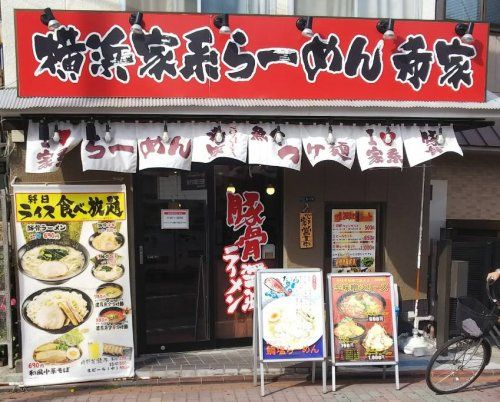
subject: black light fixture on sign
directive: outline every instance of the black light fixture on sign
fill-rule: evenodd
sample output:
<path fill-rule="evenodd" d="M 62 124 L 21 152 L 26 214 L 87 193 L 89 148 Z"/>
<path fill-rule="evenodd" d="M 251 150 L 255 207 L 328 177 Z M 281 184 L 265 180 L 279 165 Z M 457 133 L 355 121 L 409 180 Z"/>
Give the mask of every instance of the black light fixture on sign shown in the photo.
<path fill-rule="evenodd" d="M 52 137 L 55 142 L 59 142 L 60 141 L 60 137 L 58 125 L 56 122 L 54 129 L 54 132 L 53 137 Z"/>
<path fill-rule="evenodd" d="M 219 124 L 216 131 L 214 138 L 215 143 L 217 144 L 221 144 L 224 140 L 224 135 L 221 128 L 221 124 L 219 122 Z"/>
<path fill-rule="evenodd" d="M 215 15 L 213 22 L 214 26 L 219 29 L 219 33 L 222 34 L 231 34 L 231 30 L 229 26 L 229 15 L 227 14 L 220 14 L 216 16 Z"/>
<path fill-rule="evenodd" d="M 50 137 L 49 132 L 48 122 L 44 119 L 43 119 L 39 121 L 39 140 L 45 142 L 49 141 Z"/>
<path fill-rule="evenodd" d="M 391 17 L 391 19 L 382 19 L 378 21 L 377 26 L 377 30 L 381 33 L 383 34 L 383 39 L 386 40 L 394 40 L 396 36 L 395 37 L 394 26 L 394 21 Z"/>
<path fill-rule="evenodd" d="M 106 122 L 106 126 L 104 140 L 106 143 L 110 143 L 112 140 L 111 128 L 109 122 Z"/>
<path fill-rule="evenodd" d="M 330 124 L 328 129 L 328 133 L 326 139 L 327 144 L 330 145 L 334 145 L 335 143 L 335 137 L 334 137 L 332 125 Z"/>
<path fill-rule="evenodd" d="M 456 34 L 460 36 L 461 37 L 461 41 L 467 44 L 470 44 L 474 42 L 473 32 L 474 28 L 474 22 L 470 22 L 466 23 L 460 23 L 456 25 L 455 30 Z"/>
<path fill-rule="evenodd" d="M 315 34 L 314 33 L 312 29 L 313 19 L 313 17 L 301 17 L 297 19 L 296 24 L 297 29 L 301 31 L 303 36 L 307 37 L 311 37 Z"/>
<path fill-rule="evenodd" d="M 168 143 L 170 140 L 168 130 L 167 121 L 165 121 L 164 124 L 163 131 L 162 140 L 164 143 Z"/>
<path fill-rule="evenodd" d="M 89 141 L 94 142 L 99 140 L 99 137 L 97 136 L 95 124 L 93 119 L 90 119 L 92 120 L 86 122 L 86 140 Z"/>
<path fill-rule="evenodd" d="M 140 35 L 144 33 L 143 28 L 143 13 L 138 11 L 138 12 L 131 14 L 129 18 L 129 22 L 131 26 L 131 32 L 135 34 L 139 34 Z"/>
<path fill-rule="evenodd" d="M 43 13 L 40 17 L 42 23 L 47 26 L 49 30 L 54 30 L 60 27 L 61 26 L 60 22 L 56 19 L 51 9 L 52 8 L 45 8 Z"/>

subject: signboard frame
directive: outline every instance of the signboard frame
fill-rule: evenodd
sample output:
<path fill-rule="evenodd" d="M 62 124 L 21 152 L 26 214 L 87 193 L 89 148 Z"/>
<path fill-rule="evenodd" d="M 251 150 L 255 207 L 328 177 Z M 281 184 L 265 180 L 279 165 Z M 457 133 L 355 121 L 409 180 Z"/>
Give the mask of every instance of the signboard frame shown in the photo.
<path fill-rule="evenodd" d="M 376 228 L 375 233 L 376 237 L 375 246 L 375 273 L 380 272 L 380 271 L 384 265 L 384 254 L 382 251 L 382 247 L 384 239 L 384 228 L 383 226 L 384 220 L 382 219 L 385 215 L 385 203 L 369 202 L 342 202 L 338 203 L 334 202 L 325 203 L 325 222 L 329 222 L 325 227 L 326 232 L 325 235 L 324 252 L 329 265 L 329 271 L 332 272 L 332 218 L 333 210 L 338 209 L 350 209 L 354 210 L 367 209 L 376 209 L 376 217 L 375 222 Z"/>
<path fill-rule="evenodd" d="M 134 376 L 135 345 L 133 337 L 133 317 L 130 281 L 130 255 L 128 231 L 127 187 L 123 184 L 98 185 L 94 184 L 13 184 L 13 209 L 15 220 L 16 279 L 20 307 L 33 301 L 33 296 L 41 293 L 54 291 L 79 293 L 87 303 L 88 314 L 79 318 L 73 313 L 67 316 L 73 328 L 65 328 L 69 323 L 60 328 L 49 329 L 27 321 L 27 313 L 20 313 L 21 337 L 24 356 L 23 361 L 23 385 L 30 386 L 60 384 L 121 378 L 130 378 Z M 51 282 L 27 273 L 21 267 L 20 250 L 32 241 L 40 242 L 41 245 L 62 243 L 71 247 L 76 243 L 86 250 L 84 266 L 77 274 L 57 281 Z M 73 330 L 78 331 L 83 339 L 65 344 L 80 351 L 79 355 L 63 363 L 41 362 L 28 356 L 30 350 L 59 340 Z M 115 254 L 123 268 L 122 275 L 110 281 L 97 278 L 91 271 L 92 265 L 96 266 L 99 256 Z M 95 233 L 112 232 L 121 233 L 121 246 L 111 251 L 96 247 L 90 240 Z M 89 209 L 90 203 L 76 203 L 86 197 L 96 204 L 109 194 L 115 196 L 114 212 L 108 209 L 101 215 L 95 207 L 91 214 Z M 40 203 L 51 206 L 50 199 L 55 197 L 65 201 L 64 205 L 75 208 L 64 212 L 46 209 L 42 220 L 38 219 L 40 213 L 31 209 Z M 97 290 L 104 284 L 117 282 L 122 290 L 122 294 L 112 301 L 97 296 Z M 107 308 L 119 308 L 124 311 L 125 318 L 115 323 L 103 321 L 101 315 Z M 119 355 L 109 350 L 111 345 L 123 348 Z M 86 276 L 93 279 L 90 284 L 81 279 Z M 27 204 L 22 201 L 28 193 L 31 197 Z M 30 374 L 33 367 L 44 372 Z M 67 216 L 75 215 L 71 222 Z M 118 371 L 111 367 L 115 367 L 120 363 Z M 120 357 L 124 357 L 122 368 Z M 80 366 L 88 370 L 83 373 Z M 87 241 L 88 233 L 93 233 Z M 108 351 L 103 350 L 108 344 Z M 109 357 L 117 356 L 118 360 Z M 78 366 L 73 365 L 78 360 Z"/>
<path fill-rule="evenodd" d="M 446 80 L 443 86 L 439 80 L 449 72 L 445 65 L 433 60 L 438 56 L 445 57 L 450 46 L 460 43 L 455 31 L 456 21 L 397 20 L 398 41 L 385 42 L 376 28 L 379 18 L 349 18 L 315 17 L 315 36 L 306 42 L 296 27 L 297 16 L 245 15 L 231 15 L 231 23 L 243 32 L 248 42 L 244 49 L 252 58 L 253 69 L 234 76 L 226 74 L 239 72 L 221 62 L 212 64 L 217 70 L 210 75 L 191 73 L 192 60 L 184 70 L 184 57 L 192 55 L 187 41 L 183 39 L 187 33 L 208 31 L 213 43 L 213 54 L 223 61 L 230 37 L 219 33 L 213 25 L 214 14 L 174 13 L 148 12 L 144 33 L 150 35 L 156 27 L 179 41 L 181 46 L 164 48 L 173 53 L 178 64 L 176 70 L 159 77 L 147 67 L 139 74 L 139 69 L 147 64 L 142 59 L 149 56 L 147 51 L 136 49 L 133 39 L 129 38 L 129 13 L 121 11 L 100 11 L 58 10 L 57 19 L 77 36 L 79 62 L 75 73 L 55 65 L 60 59 L 52 57 L 49 64 L 38 61 L 45 58 L 47 48 L 54 40 L 40 20 L 40 10 L 18 10 L 14 14 L 16 49 L 30 49 L 30 52 L 17 52 L 18 97 L 95 97 L 216 98 L 279 99 L 343 99 L 366 100 L 366 93 L 370 94 L 370 100 L 484 102 L 486 98 L 487 52 L 474 50 L 488 48 L 489 23 L 477 22 L 474 28 L 475 47 L 463 44 L 468 54 L 473 75 L 471 84 Z M 112 30 L 124 36 L 124 60 L 119 64 L 121 74 L 90 70 L 90 53 L 99 53 L 92 42 L 98 36 L 102 37 Z M 416 44 L 424 42 L 424 56 L 430 72 L 425 80 L 410 81 L 411 74 L 403 74 L 403 79 L 395 77 L 407 64 L 399 57 L 393 62 L 392 56 L 406 56 L 399 47 L 405 43 Z M 311 55 L 313 44 L 330 37 L 339 45 L 334 47 L 339 61 L 326 72 L 326 67 L 318 69 L 303 61 L 308 57 L 299 57 L 303 51 Z M 291 61 L 272 61 L 260 67 L 257 55 L 266 50 L 286 49 Z M 377 61 L 375 70 L 364 74 L 361 62 L 355 63 L 357 55 L 351 48 L 357 49 L 361 45 L 366 46 L 366 52 L 360 53 Z M 275 26 L 272 35 L 260 35 L 261 27 Z M 98 67 L 102 65 L 102 56 L 91 63 Z M 295 86 L 287 85 L 292 80 Z"/>
<path fill-rule="evenodd" d="M 264 359 L 263 354 L 263 340 L 262 304 L 261 295 L 262 290 L 260 278 L 262 273 L 271 274 L 284 274 L 288 273 L 292 274 L 305 273 L 320 273 L 321 279 L 318 284 L 323 301 L 324 307 L 324 297 L 323 270 L 320 268 L 294 268 L 290 269 L 280 268 L 274 268 L 272 269 L 260 270 L 256 272 L 255 279 L 255 304 L 253 322 L 253 335 L 254 373 L 254 385 L 257 385 L 257 363 L 259 366 L 261 392 L 261 396 L 265 396 L 264 375 L 264 363 L 297 362 L 312 361 L 312 376 L 311 381 L 315 383 L 315 378 L 316 362 L 322 361 L 322 379 L 323 393 L 327 392 L 326 386 L 327 366 L 327 348 L 326 315 L 323 307 L 323 320 L 324 324 L 322 338 L 323 353 L 321 357 L 316 357 L 308 359 L 297 358 L 287 359 Z"/>
<path fill-rule="evenodd" d="M 385 272 L 373 272 L 369 273 L 351 273 L 339 274 L 331 273 L 327 275 L 328 299 L 329 315 L 328 317 L 330 337 L 332 376 L 332 390 L 336 391 L 336 367 L 341 366 L 384 366 L 384 375 L 385 373 L 385 366 L 394 366 L 395 372 L 395 379 L 396 389 L 400 390 L 399 379 L 399 358 L 397 338 L 397 326 L 395 308 L 395 304 L 394 283 L 392 274 Z M 393 310 L 392 315 L 392 327 L 393 331 L 392 335 L 394 352 L 394 360 L 390 361 L 356 362 L 337 362 L 335 359 L 335 354 L 333 308 L 332 301 L 333 303 L 332 277 L 369 277 L 389 277 L 390 287 L 391 306 Z"/>

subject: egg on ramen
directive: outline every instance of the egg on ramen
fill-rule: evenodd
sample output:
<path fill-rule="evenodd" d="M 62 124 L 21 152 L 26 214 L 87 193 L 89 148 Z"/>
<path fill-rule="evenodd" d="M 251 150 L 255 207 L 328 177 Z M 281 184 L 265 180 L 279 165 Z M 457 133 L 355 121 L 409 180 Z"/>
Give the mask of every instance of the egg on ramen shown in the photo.
<path fill-rule="evenodd" d="M 71 277 L 81 271 L 85 264 L 85 257 L 82 252 L 72 247 L 56 244 L 46 244 L 30 249 L 23 254 L 20 261 L 23 269 L 27 275 L 39 280 L 52 281 L 56 281 Z"/>

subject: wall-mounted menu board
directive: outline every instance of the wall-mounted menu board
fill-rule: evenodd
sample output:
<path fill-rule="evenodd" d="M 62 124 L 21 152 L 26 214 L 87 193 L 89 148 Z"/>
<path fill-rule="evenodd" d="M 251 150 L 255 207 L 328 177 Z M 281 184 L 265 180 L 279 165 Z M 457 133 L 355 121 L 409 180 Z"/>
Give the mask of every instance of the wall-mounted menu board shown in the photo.
<path fill-rule="evenodd" d="M 374 272 L 376 267 L 377 231 L 377 209 L 371 208 L 369 209 L 332 209 L 331 214 L 331 264 L 332 272 L 338 273 L 359 272 Z"/>
<path fill-rule="evenodd" d="M 23 360 L 23 380 L 25 385 L 39 385 L 64 383 L 134 376 L 133 336 L 130 289 L 126 197 L 125 185 L 92 186 L 78 185 L 14 185 L 17 255 L 17 271 L 19 279 Z"/>
<path fill-rule="evenodd" d="M 396 325 L 394 313 L 393 280 L 390 273 L 364 273 L 362 274 L 330 274 L 328 278 L 330 311 L 330 322 L 332 353 L 332 359 L 335 364 L 347 363 L 372 364 L 378 362 L 397 362 Z"/>

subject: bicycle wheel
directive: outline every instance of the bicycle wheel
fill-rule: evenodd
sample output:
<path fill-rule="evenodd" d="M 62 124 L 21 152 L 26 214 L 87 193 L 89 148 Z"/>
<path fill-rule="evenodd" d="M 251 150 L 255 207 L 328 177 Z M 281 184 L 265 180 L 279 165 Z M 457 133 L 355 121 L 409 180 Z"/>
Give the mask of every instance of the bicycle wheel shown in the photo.
<path fill-rule="evenodd" d="M 487 341 L 483 338 L 475 338 L 468 336 L 460 336 L 450 340 L 434 353 L 426 369 L 426 381 L 429 388 L 439 394 L 447 394 L 457 392 L 465 388 L 474 382 L 481 373 L 489 360 L 491 355 L 491 347 Z"/>

